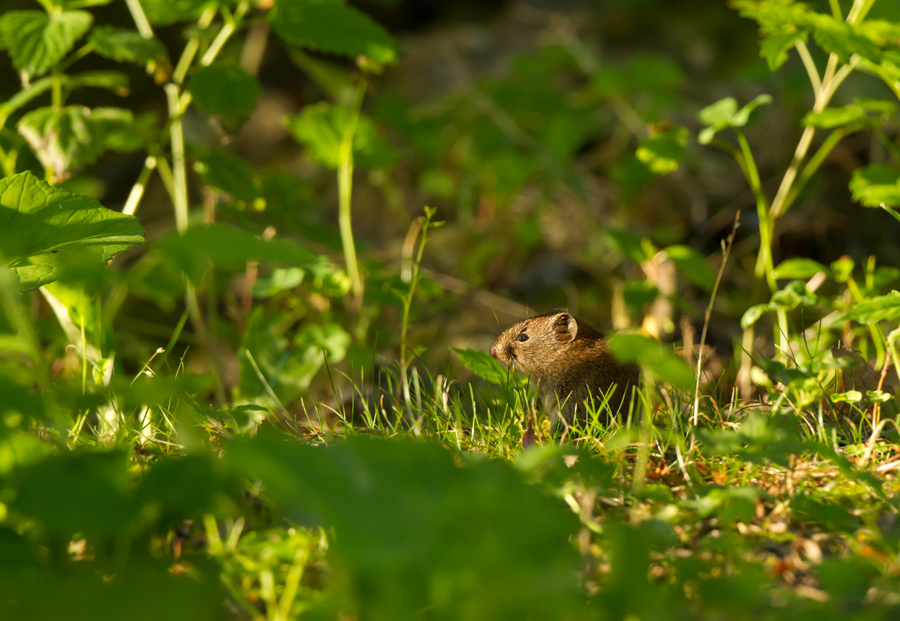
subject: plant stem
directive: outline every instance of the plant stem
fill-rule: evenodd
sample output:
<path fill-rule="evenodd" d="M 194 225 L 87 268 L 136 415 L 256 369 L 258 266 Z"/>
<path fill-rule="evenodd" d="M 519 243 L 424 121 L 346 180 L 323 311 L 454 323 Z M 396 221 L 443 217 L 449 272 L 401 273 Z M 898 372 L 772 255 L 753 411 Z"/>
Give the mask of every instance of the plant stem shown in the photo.
<path fill-rule="evenodd" d="M 359 271 L 352 227 L 351 202 L 352 192 L 352 178 L 354 165 L 353 158 L 353 140 L 367 83 L 365 79 L 361 79 L 358 85 L 351 104 L 350 113 L 340 147 L 340 163 L 338 171 L 339 206 L 339 226 L 348 274 L 350 278 L 353 297 L 352 306 L 358 310 L 362 306 L 363 287 Z"/>

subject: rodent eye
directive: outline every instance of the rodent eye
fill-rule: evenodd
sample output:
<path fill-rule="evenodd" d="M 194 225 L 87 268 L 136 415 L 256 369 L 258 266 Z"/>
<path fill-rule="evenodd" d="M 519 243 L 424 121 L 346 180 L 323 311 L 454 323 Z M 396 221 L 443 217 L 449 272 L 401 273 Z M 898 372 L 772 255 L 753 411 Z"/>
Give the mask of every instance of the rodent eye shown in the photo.
<path fill-rule="evenodd" d="M 526 333 L 522 333 L 517 336 L 516 340 L 519 342 L 524 342 L 528 340 L 530 336 Z"/>

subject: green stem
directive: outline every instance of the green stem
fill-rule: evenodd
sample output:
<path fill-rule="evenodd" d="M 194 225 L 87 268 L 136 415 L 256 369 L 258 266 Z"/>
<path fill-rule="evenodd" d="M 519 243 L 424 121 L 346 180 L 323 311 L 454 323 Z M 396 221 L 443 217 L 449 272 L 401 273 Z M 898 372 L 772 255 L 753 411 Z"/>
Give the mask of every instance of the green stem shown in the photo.
<path fill-rule="evenodd" d="M 154 35 L 152 28 L 140 4 L 139 0 L 124 0 L 127 6 L 134 22 L 141 36 L 148 39 L 153 37 Z"/>
<path fill-rule="evenodd" d="M 139 204 L 142 198 L 148 181 L 151 174 L 156 165 L 156 158 L 149 156 L 145 159 L 145 164 L 130 192 L 122 211 L 123 214 L 130 215 L 134 215 Z"/>
<path fill-rule="evenodd" d="M 172 154 L 172 162 L 174 186 L 173 203 L 175 214 L 176 229 L 182 234 L 187 230 L 189 221 L 188 194 L 183 126 L 179 103 L 179 88 L 177 84 L 171 82 L 165 85 L 165 91 L 167 96 L 168 112 L 170 119 L 170 142 Z"/>
<path fill-rule="evenodd" d="M 807 46 L 804 41 L 798 40 L 795 44 L 795 46 L 806 70 L 813 89 L 813 93 L 818 93 L 821 88 L 821 80 L 814 62 Z"/>
<path fill-rule="evenodd" d="M 358 309 L 362 305 L 363 288 L 358 266 L 355 244 L 352 229 L 351 204 L 352 193 L 353 155 L 353 140 L 367 83 L 365 79 L 361 79 L 358 85 L 351 105 L 349 118 L 342 139 L 340 147 L 340 163 L 338 171 L 339 201 L 339 224 L 346 265 L 351 282 L 351 288 L 353 295 L 353 304 Z"/>
<path fill-rule="evenodd" d="M 237 29 L 242 18 L 249 8 L 249 2 L 243 1 L 238 5 L 233 16 L 225 6 L 222 7 L 222 13 L 225 23 L 200 61 L 200 66 L 208 66 L 213 62 L 225 44 Z"/>

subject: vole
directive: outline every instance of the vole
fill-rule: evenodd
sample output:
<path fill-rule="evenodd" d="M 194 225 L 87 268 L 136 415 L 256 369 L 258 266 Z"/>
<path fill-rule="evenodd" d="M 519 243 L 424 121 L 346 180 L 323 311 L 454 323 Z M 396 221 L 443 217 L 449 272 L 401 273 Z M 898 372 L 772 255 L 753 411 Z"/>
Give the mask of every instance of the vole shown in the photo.
<path fill-rule="evenodd" d="M 607 410 L 601 406 L 614 384 L 614 390 L 609 397 L 608 406 L 613 414 L 628 414 L 634 389 L 639 383 L 640 369 L 636 364 L 620 364 L 613 357 L 601 332 L 563 310 L 556 310 L 520 321 L 501 334 L 491 346 L 490 352 L 493 357 L 517 371 L 540 381 L 545 390 L 544 407 L 552 417 L 552 427 L 556 432 L 564 425 L 558 419 L 563 418 L 566 427 L 576 420 L 583 424 L 587 419 L 585 403 L 593 405 L 602 417 Z"/>

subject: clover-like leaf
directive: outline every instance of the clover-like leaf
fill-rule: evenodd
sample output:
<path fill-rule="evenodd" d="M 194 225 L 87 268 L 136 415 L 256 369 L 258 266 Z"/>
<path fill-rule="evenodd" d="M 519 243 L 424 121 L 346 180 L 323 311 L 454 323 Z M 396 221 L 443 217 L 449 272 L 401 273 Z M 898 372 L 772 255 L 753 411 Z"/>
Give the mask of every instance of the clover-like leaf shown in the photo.
<path fill-rule="evenodd" d="M 820 272 L 830 275 L 831 271 L 823 265 L 811 259 L 800 258 L 786 260 L 779 264 L 773 272 L 773 277 L 777 279 L 797 279 L 810 278 Z"/>
<path fill-rule="evenodd" d="M 698 114 L 699 120 L 707 126 L 698 134 L 698 143 L 703 144 L 708 144 L 718 132 L 729 127 L 736 128 L 746 126 L 752 112 L 761 105 L 771 103 L 772 97 L 767 94 L 761 94 L 738 110 L 735 98 L 727 97 L 704 108 Z"/>
<path fill-rule="evenodd" d="M 890 121 L 897 115 L 897 105 L 885 100 L 880 100 L 865 98 L 859 98 L 849 105 L 835 108 L 828 108 L 820 112 L 811 112 L 806 115 L 803 120 L 804 125 L 827 129 L 854 124 L 865 126 L 878 126 Z"/>
<path fill-rule="evenodd" d="M 528 379 L 523 376 L 516 374 L 485 352 L 467 349 L 450 348 L 457 355 L 466 367 L 476 375 L 494 384 L 503 385 L 510 383 L 514 385 L 521 385 Z"/>
<path fill-rule="evenodd" d="M 236 64 L 230 63 L 220 63 L 197 69 L 191 80 L 190 88 L 194 103 L 198 109 L 209 114 L 219 115 L 229 119 L 234 119 L 248 114 L 254 110 L 261 88 L 256 79 Z"/>
<path fill-rule="evenodd" d="M 900 206 L 900 170 L 887 165 L 873 164 L 854 171 L 849 186 L 854 200 L 867 207 L 878 207 L 883 203 L 892 206 Z"/>
<path fill-rule="evenodd" d="M 43 11 L 9 11 L 0 16 L 0 38 L 8 49 L 15 68 L 32 76 L 42 75 L 64 58 L 74 45 L 88 30 L 92 22 L 91 14 L 84 11 L 63 11 L 51 16 Z"/>
<path fill-rule="evenodd" d="M 21 291 L 27 291 L 56 280 L 66 268 L 87 263 L 105 263 L 117 253 L 144 242 L 143 230 L 137 219 L 105 208 L 92 198 L 60 190 L 39 179 L 28 171 L 20 174 L 0 180 L 0 246 L 4 268 L 11 268 L 18 279 Z"/>
<path fill-rule="evenodd" d="M 398 45 L 395 38 L 366 14 L 351 6 L 327 0 L 280 0 L 269 14 L 274 31 L 286 42 L 319 51 L 352 57 L 363 56 L 379 65 L 389 65 L 396 62 Z"/>
<path fill-rule="evenodd" d="M 306 106 L 300 115 L 286 118 L 287 127 L 297 141 L 306 146 L 310 157 L 322 165 L 336 169 L 340 164 L 340 147 L 351 116 L 351 111 L 344 107 L 324 103 Z M 359 116 L 353 138 L 353 151 L 356 164 L 376 168 L 390 168 L 398 156 L 394 149 L 379 137 L 374 123 L 367 117 Z"/>

